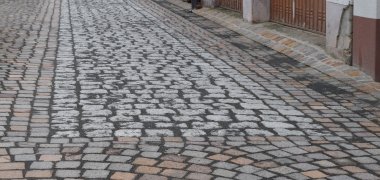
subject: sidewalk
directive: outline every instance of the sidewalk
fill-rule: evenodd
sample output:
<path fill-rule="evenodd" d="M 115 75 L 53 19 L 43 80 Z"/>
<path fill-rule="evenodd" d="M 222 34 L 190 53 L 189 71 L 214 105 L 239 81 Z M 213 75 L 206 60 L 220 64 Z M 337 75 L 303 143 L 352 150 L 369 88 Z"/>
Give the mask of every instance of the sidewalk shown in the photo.
<path fill-rule="evenodd" d="M 244 36 L 251 40 L 258 42 L 272 49 L 284 54 L 317 70 L 355 87 L 380 99 L 380 83 L 374 82 L 371 77 L 367 75 L 355 67 L 347 65 L 342 61 L 334 58 L 327 54 L 325 50 L 320 46 L 322 42 L 317 42 L 313 43 L 305 41 L 305 38 L 295 38 L 284 33 L 267 27 L 274 23 L 264 23 L 254 24 L 246 22 L 236 13 L 219 8 L 208 8 L 204 7 L 201 9 L 193 11 L 197 14 L 215 22 Z M 190 8 L 190 4 L 179 0 L 166 0 L 169 2 L 180 7 L 188 9 Z"/>

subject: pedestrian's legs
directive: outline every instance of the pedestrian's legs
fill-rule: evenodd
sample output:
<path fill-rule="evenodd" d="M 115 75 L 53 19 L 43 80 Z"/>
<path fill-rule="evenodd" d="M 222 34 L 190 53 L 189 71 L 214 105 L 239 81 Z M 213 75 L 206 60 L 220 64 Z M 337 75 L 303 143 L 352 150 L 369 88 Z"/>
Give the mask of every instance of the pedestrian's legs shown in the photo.
<path fill-rule="evenodd" d="M 197 1 L 199 0 L 191 0 L 192 8 L 193 11 L 196 7 L 197 3 Z"/>

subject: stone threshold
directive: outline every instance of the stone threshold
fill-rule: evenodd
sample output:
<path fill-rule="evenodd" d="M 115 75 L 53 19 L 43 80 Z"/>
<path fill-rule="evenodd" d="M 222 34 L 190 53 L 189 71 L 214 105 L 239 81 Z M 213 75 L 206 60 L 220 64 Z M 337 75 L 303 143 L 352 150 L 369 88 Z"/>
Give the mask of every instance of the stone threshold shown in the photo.
<path fill-rule="evenodd" d="M 203 7 L 202 9 L 194 10 L 195 14 L 202 16 L 244 36 L 251 40 L 255 41 L 276 51 L 296 60 L 309 66 L 321 72 L 348 84 L 349 84 L 362 91 L 370 94 L 377 98 L 380 98 L 380 83 L 376 82 L 369 76 L 356 67 L 347 65 L 341 60 L 331 57 L 320 44 L 305 41 L 305 38 L 295 38 L 294 34 L 290 36 L 283 32 L 281 32 L 269 27 L 268 23 L 263 23 L 253 24 L 245 21 L 239 16 L 234 13 L 229 13 L 228 11 L 217 8 L 211 8 Z M 186 9 L 190 9 L 190 4 L 182 1 L 183 0 L 166 0 L 166 1 L 175 5 Z M 301 31 L 303 30 L 294 29 L 294 31 Z M 284 25 L 275 25 L 279 27 Z M 286 28 L 290 30 L 294 28 Z"/>

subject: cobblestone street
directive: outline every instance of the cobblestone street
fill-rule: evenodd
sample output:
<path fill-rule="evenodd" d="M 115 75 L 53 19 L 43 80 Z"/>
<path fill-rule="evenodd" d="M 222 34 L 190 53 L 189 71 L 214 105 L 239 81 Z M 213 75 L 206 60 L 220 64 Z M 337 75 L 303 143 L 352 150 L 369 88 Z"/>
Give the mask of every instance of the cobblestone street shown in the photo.
<path fill-rule="evenodd" d="M 0 109 L 0 178 L 53 179 L 73 178 L 120 179 L 239 179 L 243 180 L 266 179 L 380 179 L 380 101 L 371 95 L 253 41 L 233 31 L 163 0 L 0 0 Z"/>

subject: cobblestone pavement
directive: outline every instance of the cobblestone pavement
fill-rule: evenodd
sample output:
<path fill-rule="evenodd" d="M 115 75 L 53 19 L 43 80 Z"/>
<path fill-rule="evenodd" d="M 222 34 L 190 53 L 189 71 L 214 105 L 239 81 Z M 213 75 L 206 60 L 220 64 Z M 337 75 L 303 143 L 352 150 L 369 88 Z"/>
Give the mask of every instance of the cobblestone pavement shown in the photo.
<path fill-rule="evenodd" d="M 221 8 L 208 8 L 206 7 L 193 11 L 197 14 L 232 30 L 237 32 L 247 38 L 262 44 L 284 54 L 321 72 L 332 76 L 337 79 L 345 82 L 364 92 L 369 93 L 378 98 L 380 98 L 380 83 L 376 82 L 368 75 L 361 71 L 356 67 L 347 65 L 343 60 L 336 59 L 330 56 L 326 51 L 324 47 L 324 36 L 319 35 L 270 22 L 262 23 L 250 23 L 243 20 L 240 13 L 235 12 Z M 178 0 L 165 0 L 182 8 L 190 8 L 191 4 Z"/>
<path fill-rule="evenodd" d="M 380 151 L 379 100 L 346 84 L 252 41 L 232 31 L 162 0 L 106 0 L 0 0 L 0 49 L 0 178 L 49 179 L 53 178 L 140 179 L 335 179 L 380 179 Z"/>

